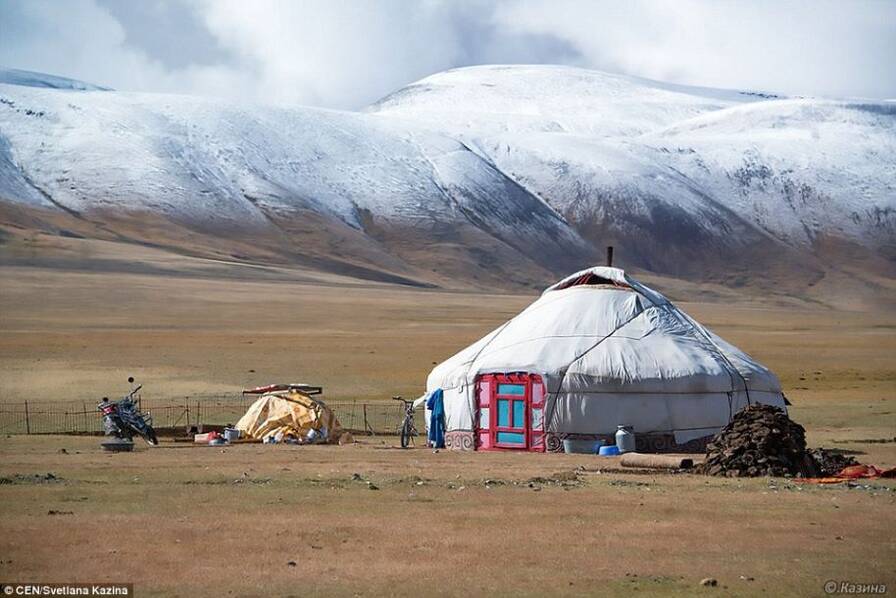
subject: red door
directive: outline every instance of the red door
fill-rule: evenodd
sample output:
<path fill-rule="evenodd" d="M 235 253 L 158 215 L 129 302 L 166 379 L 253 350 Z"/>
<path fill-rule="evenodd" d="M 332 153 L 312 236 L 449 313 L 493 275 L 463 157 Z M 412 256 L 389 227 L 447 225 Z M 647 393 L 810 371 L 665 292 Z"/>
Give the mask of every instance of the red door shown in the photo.
<path fill-rule="evenodd" d="M 485 450 L 523 450 L 544 451 L 543 424 L 544 388 L 541 376 L 521 373 L 513 374 L 490 374 L 482 376 L 477 380 L 478 405 L 479 409 L 477 441 L 478 447 Z"/>

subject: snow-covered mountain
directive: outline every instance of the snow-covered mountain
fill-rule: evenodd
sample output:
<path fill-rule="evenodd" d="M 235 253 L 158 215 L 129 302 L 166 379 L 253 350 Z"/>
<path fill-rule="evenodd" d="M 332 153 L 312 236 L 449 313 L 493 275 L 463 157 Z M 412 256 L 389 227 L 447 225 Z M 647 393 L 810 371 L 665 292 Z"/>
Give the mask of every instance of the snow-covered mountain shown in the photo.
<path fill-rule="evenodd" d="M 74 79 L 30 71 L 18 69 L 0 67 L 0 83 L 23 86 L 66 90 L 85 91 L 110 91 L 112 89 L 95 85 Z"/>
<path fill-rule="evenodd" d="M 765 93 L 692 88 L 563 67 L 478 67 L 439 73 L 381 100 L 370 109 L 381 115 L 423 123 L 458 136 L 518 183 L 553 207 L 589 239 L 596 242 L 612 238 L 631 245 L 645 266 L 669 270 L 684 246 L 693 245 L 695 259 L 709 246 L 734 247 L 738 253 L 745 244 L 773 243 L 810 252 L 819 239 L 836 238 L 895 256 L 896 226 L 896 103 L 787 98 Z"/>
<path fill-rule="evenodd" d="M 248 259 L 299 261 L 320 267 L 382 273 L 443 284 L 459 279 L 486 284 L 525 284 L 594 260 L 604 244 L 620 245 L 628 265 L 702 279 L 770 270 L 768 264 L 803 264 L 806 271 L 823 272 L 831 244 L 845 244 L 873 260 L 893 263 L 896 251 L 896 104 L 885 102 L 781 98 L 772 94 L 687 87 L 567 67 L 504 66 L 458 69 L 434 75 L 398 91 L 360 113 L 304 108 L 276 108 L 173 95 L 78 91 L 98 88 L 76 82 L 45 90 L 27 81 L 54 81 L 58 78 L 30 74 L 24 85 L 3 71 L 0 82 L 0 197 L 10 203 L 87 222 L 102 234 L 181 247 L 196 233 L 224 252 L 227 239 L 241 243 L 237 254 Z"/>
<path fill-rule="evenodd" d="M 778 97 L 770 94 L 681 86 L 633 77 L 561 66 L 527 66 L 516 65 L 461 68 L 438 73 L 390 94 L 368 108 L 368 112 L 416 120 L 454 135 L 477 137 L 502 133 L 566 133 L 598 138 L 639 135 L 706 113 L 742 103 Z"/>

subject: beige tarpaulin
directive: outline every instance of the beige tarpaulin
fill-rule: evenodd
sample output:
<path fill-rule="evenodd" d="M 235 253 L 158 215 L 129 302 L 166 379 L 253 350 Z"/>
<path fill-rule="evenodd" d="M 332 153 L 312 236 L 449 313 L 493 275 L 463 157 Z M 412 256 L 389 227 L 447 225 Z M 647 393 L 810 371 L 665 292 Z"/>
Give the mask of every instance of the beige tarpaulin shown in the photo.
<path fill-rule="evenodd" d="M 326 432 L 326 441 L 337 442 L 343 431 L 334 413 L 324 403 L 296 390 L 267 393 L 253 403 L 236 425 L 243 435 L 250 438 L 263 439 L 271 436 L 288 437 L 299 439 L 305 439 L 310 431 Z"/>

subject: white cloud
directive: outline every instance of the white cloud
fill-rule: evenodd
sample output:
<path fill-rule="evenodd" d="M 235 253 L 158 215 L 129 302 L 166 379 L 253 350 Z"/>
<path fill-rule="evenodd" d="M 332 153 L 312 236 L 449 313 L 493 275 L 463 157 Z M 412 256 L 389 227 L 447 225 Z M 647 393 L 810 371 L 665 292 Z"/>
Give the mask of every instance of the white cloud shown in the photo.
<path fill-rule="evenodd" d="M 453 29 L 444 25 L 450 9 L 443 3 L 320 1 L 302 3 L 272 0 L 248 3 L 240 0 L 209 0 L 200 2 L 202 16 L 211 33 L 226 47 L 239 57 L 241 69 L 253 73 L 260 95 L 278 102 L 295 102 L 344 107 L 359 106 L 359 99 L 366 103 L 417 78 L 454 65 L 460 54 L 457 35 Z"/>
<path fill-rule="evenodd" d="M 355 109 L 430 73 L 455 66 L 491 62 L 561 62 L 684 83 L 814 94 L 896 97 L 896 71 L 890 62 L 896 53 L 896 2 L 733 2 L 686 0 L 494 0 L 353 1 L 345 0 L 154 0 L 165 5 L 165 22 L 150 23 L 154 11 L 144 10 L 121 21 L 111 13 L 128 15 L 129 3 L 121 2 L 111 11 L 94 0 L 0 0 L 0 64 L 74 77 L 126 90 L 192 93 L 268 102 L 305 104 Z M 195 45 L 151 47 L 152 28 L 170 28 L 173 24 L 185 30 L 158 38 L 193 40 Z M 194 42 L 199 39 L 213 39 L 218 49 L 199 56 Z"/>
<path fill-rule="evenodd" d="M 242 78 L 237 71 L 225 65 L 195 66 L 174 70 L 167 69 L 158 60 L 127 44 L 125 31 L 119 22 L 92 0 L 70 0 L 63 2 L 48 0 L 31 0 L 21 3 L 5 2 L 0 6 L 4 23 L 3 40 L 0 44 L 0 65 L 68 76 L 119 89 L 141 91 L 226 93 L 230 85 L 234 85 Z"/>
<path fill-rule="evenodd" d="M 510 0 L 501 5 L 495 18 L 511 31 L 549 33 L 573 44 L 590 66 L 680 83 L 736 88 L 748 87 L 808 94 L 893 96 L 896 91 L 896 70 L 892 66 L 896 52 L 896 3 L 883 1 L 857 2 L 818 0 L 795 2 L 711 2 L 692 0 L 629 0 L 623 3 L 605 1 L 585 3 L 571 0 Z"/>

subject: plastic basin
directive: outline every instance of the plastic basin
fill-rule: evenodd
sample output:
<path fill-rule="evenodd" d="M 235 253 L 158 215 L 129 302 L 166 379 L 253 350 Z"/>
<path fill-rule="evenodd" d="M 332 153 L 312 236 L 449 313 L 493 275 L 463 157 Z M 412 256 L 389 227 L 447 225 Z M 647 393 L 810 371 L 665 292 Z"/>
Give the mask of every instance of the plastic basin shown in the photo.
<path fill-rule="evenodd" d="M 568 454 L 593 454 L 597 453 L 598 449 L 601 445 L 603 441 L 587 439 L 563 439 L 563 444 L 564 452 Z"/>

